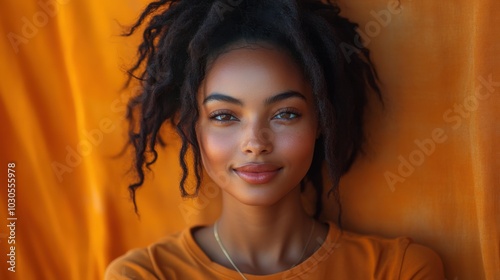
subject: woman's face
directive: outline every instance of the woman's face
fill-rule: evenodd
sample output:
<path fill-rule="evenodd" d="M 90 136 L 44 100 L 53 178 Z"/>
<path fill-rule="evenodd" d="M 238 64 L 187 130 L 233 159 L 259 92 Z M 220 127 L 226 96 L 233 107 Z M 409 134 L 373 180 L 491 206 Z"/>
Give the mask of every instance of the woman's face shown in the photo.
<path fill-rule="evenodd" d="M 242 203 L 249 205 L 272 205 L 277 202 L 292 190 L 297 187 L 306 174 L 312 162 L 315 141 L 318 133 L 318 124 L 314 106 L 314 101 L 310 87 L 297 64 L 285 52 L 269 47 L 248 47 L 233 49 L 219 56 L 211 65 L 198 93 L 198 104 L 200 112 L 197 128 L 197 135 L 204 167 L 208 175 L 226 192 Z"/>

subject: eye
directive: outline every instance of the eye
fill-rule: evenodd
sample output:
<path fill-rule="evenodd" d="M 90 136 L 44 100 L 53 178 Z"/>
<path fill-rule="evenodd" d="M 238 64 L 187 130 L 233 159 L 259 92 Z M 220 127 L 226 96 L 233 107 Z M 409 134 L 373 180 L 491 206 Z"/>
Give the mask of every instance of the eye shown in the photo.
<path fill-rule="evenodd" d="M 274 119 L 285 120 L 291 120 L 300 117 L 300 114 L 295 110 L 288 108 L 280 111 L 273 117 Z"/>
<path fill-rule="evenodd" d="M 230 112 L 224 111 L 216 111 L 212 113 L 209 116 L 210 119 L 219 122 L 226 122 L 235 121 L 239 120 Z"/>

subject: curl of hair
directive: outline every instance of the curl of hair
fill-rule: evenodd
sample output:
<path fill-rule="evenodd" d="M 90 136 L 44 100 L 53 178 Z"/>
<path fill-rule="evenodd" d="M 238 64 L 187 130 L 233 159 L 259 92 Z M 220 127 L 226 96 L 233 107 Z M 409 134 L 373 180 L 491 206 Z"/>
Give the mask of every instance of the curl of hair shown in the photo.
<path fill-rule="evenodd" d="M 331 184 L 328 189 L 328 194 L 333 194 L 339 206 L 339 224 L 341 215 L 339 188 L 340 177 L 347 172 L 362 149 L 364 139 L 363 126 L 363 114 L 368 95 L 371 90 L 381 97 L 376 74 L 366 48 L 358 46 L 360 38 L 356 31 L 357 25 L 339 15 L 340 10 L 334 3 L 311 0 L 230 0 L 226 1 L 188 0 L 162 0 L 149 4 L 125 36 L 133 34 L 140 26 L 145 25 L 142 42 L 138 48 L 138 59 L 129 72 L 129 80 L 135 78 L 140 80 L 142 90 L 128 102 L 127 117 L 130 125 L 129 138 L 135 153 L 134 168 L 139 180 L 128 187 L 137 213 L 135 192 L 144 182 L 144 171 L 157 160 L 156 143 L 163 143 L 159 134 L 160 127 L 168 120 L 176 129 L 182 141 L 179 157 L 182 174 L 179 191 L 183 197 L 196 196 L 201 184 L 201 155 L 195 129 L 199 114 L 196 97 L 200 84 L 203 80 L 209 63 L 231 44 L 242 39 L 248 42 L 267 42 L 288 52 L 302 69 L 311 86 L 319 116 L 321 135 L 317 141 L 312 163 L 305 179 L 313 185 L 316 191 L 316 218 L 321 213 L 323 188 L 322 167 L 325 162 Z M 190 170 L 187 162 L 188 150 L 192 151 L 196 181 L 195 191 L 187 192 L 186 183 Z M 147 151 L 153 154 L 152 160 L 146 160 Z M 137 117 L 133 114 L 138 111 Z"/>

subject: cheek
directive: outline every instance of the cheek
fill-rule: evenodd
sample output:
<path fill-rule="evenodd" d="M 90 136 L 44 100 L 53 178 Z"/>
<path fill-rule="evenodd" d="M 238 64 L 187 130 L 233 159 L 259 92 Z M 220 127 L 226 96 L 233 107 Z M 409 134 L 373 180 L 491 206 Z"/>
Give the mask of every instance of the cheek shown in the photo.
<path fill-rule="evenodd" d="M 301 169 L 308 169 L 312 161 L 314 150 L 316 138 L 316 133 L 311 129 L 299 129 L 285 132 L 277 134 L 275 145 L 275 151 L 280 154 L 283 158 L 288 160 L 292 165 L 297 167 Z"/>
<path fill-rule="evenodd" d="M 234 152 L 236 144 L 235 133 L 231 133 L 223 132 L 208 128 L 203 128 L 198 131 L 198 141 L 200 146 L 203 164 L 204 167 L 209 174 L 213 174 L 220 171 L 228 166 L 230 162 Z"/>

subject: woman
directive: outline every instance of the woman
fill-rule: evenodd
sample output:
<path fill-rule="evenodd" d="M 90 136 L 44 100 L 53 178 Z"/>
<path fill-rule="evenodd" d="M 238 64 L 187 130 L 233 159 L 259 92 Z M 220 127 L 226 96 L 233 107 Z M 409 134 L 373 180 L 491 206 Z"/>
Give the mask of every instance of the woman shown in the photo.
<path fill-rule="evenodd" d="M 139 71 L 143 91 L 129 102 L 130 138 L 136 153 L 136 170 L 140 181 L 129 186 L 135 206 L 135 190 L 144 183 L 144 168 L 155 162 L 158 132 L 162 124 L 168 121 L 175 126 L 182 140 L 180 158 L 183 174 L 180 184 L 182 196 L 196 195 L 201 185 L 202 173 L 207 175 L 222 189 L 222 213 L 213 225 L 196 226 L 166 237 L 146 248 L 133 250 L 111 263 L 106 272 L 106 279 L 444 279 L 441 261 L 433 251 L 406 238 L 386 239 L 380 237 L 360 235 L 343 231 L 334 222 L 323 222 L 318 219 L 322 209 L 323 184 L 321 168 L 325 164 L 331 184 L 327 192 L 334 195 L 339 205 L 338 184 L 340 177 L 347 172 L 360 151 L 363 140 L 362 119 L 367 96 L 371 91 L 380 94 L 366 49 L 359 46 L 359 38 L 354 30 L 356 26 L 338 15 L 339 10 L 336 6 L 318 1 L 159 1 L 150 4 L 130 31 L 129 35 L 147 19 L 143 42 L 139 48 L 139 60 L 131 70 L 131 75 Z M 316 191 L 316 212 L 309 216 L 302 205 L 301 193 L 307 187 Z M 195 174 L 197 183 L 194 193 L 188 192 L 185 185 L 190 169 Z M 189 151 L 193 155 L 194 168 L 189 168 L 187 162 Z M 148 161 L 146 157 L 148 149 L 154 157 Z"/>

